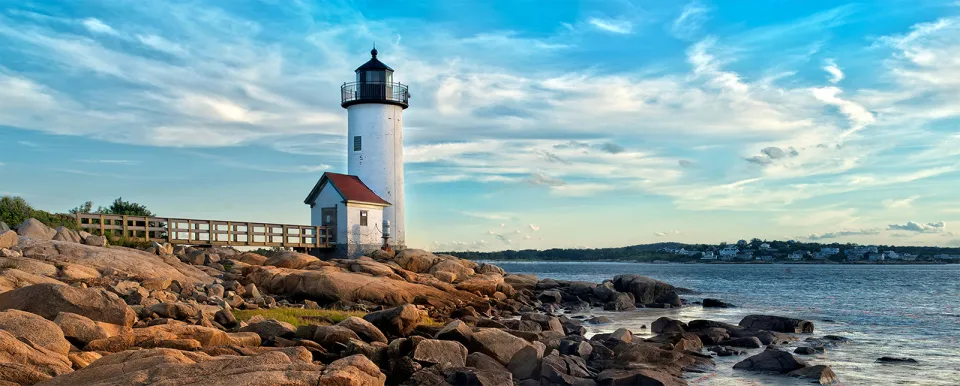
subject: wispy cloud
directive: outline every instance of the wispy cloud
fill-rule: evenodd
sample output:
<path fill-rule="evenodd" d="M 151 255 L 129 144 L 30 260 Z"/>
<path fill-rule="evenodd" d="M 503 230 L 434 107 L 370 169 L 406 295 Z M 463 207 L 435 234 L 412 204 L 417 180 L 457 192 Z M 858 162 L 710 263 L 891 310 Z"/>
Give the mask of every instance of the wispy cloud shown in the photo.
<path fill-rule="evenodd" d="M 881 230 L 879 229 L 861 229 L 857 230 L 847 230 L 843 231 L 831 232 L 820 234 L 815 233 L 808 236 L 806 238 L 813 241 L 820 240 L 824 240 L 841 238 L 845 237 L 856 236 L 875 235 L 880 234 Z"/>
<path fill-rule="evenodd" d="M 899 209 L 910 208 L 915 200 L 921 197 L 919 195 L 915 195 L 906 198 L 900 199 L 888 199 L 881 202 L 883 206 L 888 209 Z"/>
<path fill-rule="evenodd" d="M 461 214 L 471 217 L 489 220 L 495 220 L 499 221 L 512 219 L 514 216 L 508 213 L 492 213 L 480 212 L 462 211 Z"/>
<path fill-rule="evenodd" d="M 100 20 L 95 18 L 88 18 L 81 21 L 83 26 L 93 33 L 99 34 L 114 35 L 118 35 L 117 31 L 116 31 L 110 26 L 106 24 Z"/>
<path fill-rule="evenodd" d="M 844 78 L 844 74 L 842 71 L 833 60 L 828 60 L 826 66 L 823 67 L 824 71 L 826 71 L 830 76 L 829 82 L 835 84 L 839 82 Z"/>
<path fill-rule="evenodd" d="M 685 5 L 681 13 L 673 22 L 671 32 L 676 36 L 680 38 L 687 39 L 694 37 L 700 31 L 702 23 L 706 20 L 709 10 L 710 9 L 698 1 L 694 1 Z"/>
<path fill-rule="evenodd" d="M 630 34 L 633 30 L 633 25 L 630 21 L 603 18 L 593 17 L 586 20 L 589 24 L 598 29 L 607 32 L 618 34 Z"/>

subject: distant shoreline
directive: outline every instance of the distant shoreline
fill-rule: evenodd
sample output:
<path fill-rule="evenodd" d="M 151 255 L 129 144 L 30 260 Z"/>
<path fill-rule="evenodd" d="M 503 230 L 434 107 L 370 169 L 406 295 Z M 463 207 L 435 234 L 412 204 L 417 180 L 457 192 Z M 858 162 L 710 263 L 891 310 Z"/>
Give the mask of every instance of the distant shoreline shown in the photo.
<path fill-rule="evenodd" d="M 579 260 L 575 259 L 553 260 L 521 259 L 475 259 L 475 261 L 498 262 L 502 263 L 529 262 L 568 263 L 566 262 L 587 263 L 595 262 L 612 263 L 662 264 L 679 265 L 699 264 L 710 265 L 774 265 L 778 264 L 783 265 L 949 265 L 960 264 L 960 262 L 922 261 L 851 261 L 847 262 L 825 261 L 703 261 L 674 262 L 668 261 L 648 261 L 626 260 Z"/>

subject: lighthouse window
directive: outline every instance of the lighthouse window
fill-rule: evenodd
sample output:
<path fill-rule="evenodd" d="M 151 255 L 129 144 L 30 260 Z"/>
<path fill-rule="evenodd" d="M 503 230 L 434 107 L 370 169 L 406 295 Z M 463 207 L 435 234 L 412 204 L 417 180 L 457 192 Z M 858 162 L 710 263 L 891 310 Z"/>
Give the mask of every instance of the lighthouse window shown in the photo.
<path fill-rule="evenodd" d="M 354 136 L 354 151 L 361 151 L 362 147 L 361 138 L 361 136 Z"/>
<path fill-rule="evenodd" d="M 367 226 L 368 222 L 368 211 L 364 210 L 360 210 L 360 225 L 363 226 Z"/>

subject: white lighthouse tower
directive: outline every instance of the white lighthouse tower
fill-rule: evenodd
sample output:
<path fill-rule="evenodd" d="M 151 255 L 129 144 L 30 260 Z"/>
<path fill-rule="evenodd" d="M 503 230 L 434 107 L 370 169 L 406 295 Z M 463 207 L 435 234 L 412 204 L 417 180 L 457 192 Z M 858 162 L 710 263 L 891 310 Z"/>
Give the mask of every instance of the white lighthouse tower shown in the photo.
<path fill-rule="evenodd" d="M 348 135 L 347 142 L 348 174 L 356 176 L 380 197 L 392 204 L 383 209 L 383 220 L 390 222 L 390 244 L 401 249 L 405 246 L 403 151 L 402 142 L 402 113 L 408 106 L 409 95 L 407 86 L 393 81 L 393 69 L 377 59 L 378 51 L 374 48 L 371 52 L 371 59 L 356 69 L 356 78 L 354 83 L 345 83 L 342 87 L 342 107 L 348 111 Z"/>

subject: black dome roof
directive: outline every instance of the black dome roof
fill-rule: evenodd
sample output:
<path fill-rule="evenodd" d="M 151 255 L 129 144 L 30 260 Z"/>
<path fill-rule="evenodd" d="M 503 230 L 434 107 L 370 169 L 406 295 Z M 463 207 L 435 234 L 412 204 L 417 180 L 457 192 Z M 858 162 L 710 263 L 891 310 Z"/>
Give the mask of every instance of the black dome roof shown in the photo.
<path fill-rule="evenodd" d="M 375 48 L 371 50 L 371 54 L 372 58 L 367 62 L 359 67 L 355 70 L 356 72 L 370 70 L 386 70 L 393 71 L 393 69 L 388 66 L 377 59 L 378 52 Z"/>

